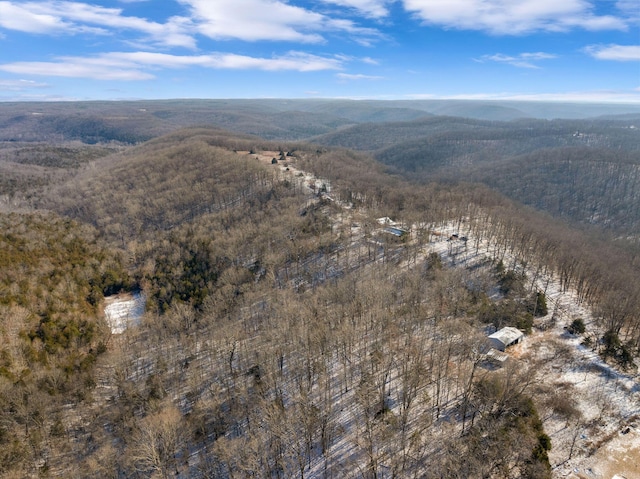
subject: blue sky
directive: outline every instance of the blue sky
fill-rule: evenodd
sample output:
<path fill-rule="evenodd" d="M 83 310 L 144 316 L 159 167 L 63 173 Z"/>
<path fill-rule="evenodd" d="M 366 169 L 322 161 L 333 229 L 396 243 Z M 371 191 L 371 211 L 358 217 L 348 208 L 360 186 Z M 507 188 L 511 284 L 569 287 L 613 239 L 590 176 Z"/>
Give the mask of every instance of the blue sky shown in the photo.
<path fill-rule="evenodd" d="M 69 100 L 190 98 L 368 98 L 375 99 L 458 98 L 640 102 L 640 0 L 317 0 L 103 0 L 87 2 L 48 0 L 0 0 L 0 100 Z"/>

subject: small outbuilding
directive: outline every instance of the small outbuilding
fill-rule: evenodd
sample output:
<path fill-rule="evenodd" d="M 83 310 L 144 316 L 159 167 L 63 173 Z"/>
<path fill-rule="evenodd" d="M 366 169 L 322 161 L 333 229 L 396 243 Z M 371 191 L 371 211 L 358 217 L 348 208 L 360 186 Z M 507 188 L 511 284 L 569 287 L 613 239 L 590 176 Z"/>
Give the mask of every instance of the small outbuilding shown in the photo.
<path fill-rule="evenodd" d="M 491 347 L 487 352 L 485 356 L 486 360 L 493 365 L 501 367 L 504 364 L 510 359 L 509 355 L 503 352 L 501 352 Z"/>
<path fill-rule="evenodd" d="M 376 220 L 380 225 L 395 226 L 396 224 L 397 223 L 390 218 L 388 217 L 381 217 Z"/>
<path fill-rule="evenodd" d="M 508 347 L 521 342 L 524 338 L 524 333 L 518 329 L 513 327 L 505 327 L 488 336 L 489 341 L 491 346 L 499 351 L 505 351 Z"/>
<path fill-rule="evenodd" d="M 394 226 L 390 226 L 385 228 L 384 227 L 384 231 L 392 234 L 395 236 L 399 237 L 403 237 L 409 233 L 406 229 Z"/>

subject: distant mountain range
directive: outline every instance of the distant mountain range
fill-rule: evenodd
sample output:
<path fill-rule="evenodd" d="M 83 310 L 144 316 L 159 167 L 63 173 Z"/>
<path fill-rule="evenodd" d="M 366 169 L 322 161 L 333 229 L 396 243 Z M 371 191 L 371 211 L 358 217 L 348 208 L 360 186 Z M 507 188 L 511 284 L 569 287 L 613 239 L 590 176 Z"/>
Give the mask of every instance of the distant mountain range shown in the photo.
<path fill-rule="evenodd" d="M 79 140 L 89 144 L 110 141 L 137 143 L 172 131 L 179 127 L 212 125 L 238 132 L 253 134 L 269 139 L 290 140 L 301 140 L 328 133 L 340 128 L 357 124 L 408 121 L 434 116 L 451 116 L 493 121 L 507 121 L 525 118 L 551 119 L 555 118 L 580 119 L 601 117 L 631 121 L 640 120 L 640 105 L 626 104 L 598 104 L 441 100 L 411 100 L 399 101 L 296 99 L 258 99 L 254 100 L 178 100 L 99 102 L 2 103 L 0 110 L 0 141 L 52 141 Z"/>
<path fill-rule="evenodd" d="M 323 147 L 352 149 L 367 153 L 397 173 L 405 174 L 418 181 L 465 181 L 480 182 L 528 205 L 583 223 L 593 224 L 636 236 L 640 231 L 640 211 L 634 191 L 640 155 L 640 105 L 432 100 L 381 101 L 369 100 L 281 99 L 220 100 L 173 100 L 106 102 L 5 103 L 0 110 L 0 140 L 5 142 L 0 155 L 0 171 L 6 172 L 0 184 L 8 194 L 28 188 L 43 188 L 61 175 L 60 169 L 85 163 L 128 145 L 140 143 L 186 127 L 214 127 L 238 134 L 253 135 L 258 143 L 265 140 L 279 142 L 310 142 Z M 58 143 L 65 143 L 65 150 L 52 147 Z M 47 142 L 46 146 L 30 146 L 36 142 Z M 79 143 L 68 151 L 70 141 Z M 44 174 L 42 167 L 54 167 Z"/>

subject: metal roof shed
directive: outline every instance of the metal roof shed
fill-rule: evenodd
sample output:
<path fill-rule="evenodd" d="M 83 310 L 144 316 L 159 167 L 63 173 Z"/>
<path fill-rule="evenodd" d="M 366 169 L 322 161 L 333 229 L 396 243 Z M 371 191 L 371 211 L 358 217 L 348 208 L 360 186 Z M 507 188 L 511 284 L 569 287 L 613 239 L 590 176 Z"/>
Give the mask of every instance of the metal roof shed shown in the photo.
<path fill-rule="evenodd" d="M 524 333 L 518 329 L 513 327 L 505 327 L 488 336 L 490 342 L 492 347 L 500 351 L 505 351 L 506 348 L 512 345 L 520 343 L 524 337 Z"/>

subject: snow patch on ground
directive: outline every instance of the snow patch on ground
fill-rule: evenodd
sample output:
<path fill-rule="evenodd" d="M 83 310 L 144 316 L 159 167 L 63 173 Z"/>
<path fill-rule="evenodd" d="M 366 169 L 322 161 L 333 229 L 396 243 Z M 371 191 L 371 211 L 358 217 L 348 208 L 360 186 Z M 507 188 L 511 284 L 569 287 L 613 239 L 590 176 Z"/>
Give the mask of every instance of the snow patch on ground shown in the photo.
<path fill-rule="evenodd" d="M 113 334 L 120 334 L 130 327 L 138 324 L 145 310 L 146 298 L 143 293 L 135 293 L 131 294 L 122 294 L 111 296 L 105 298 L 105 304 L 104 313 Z"/>

